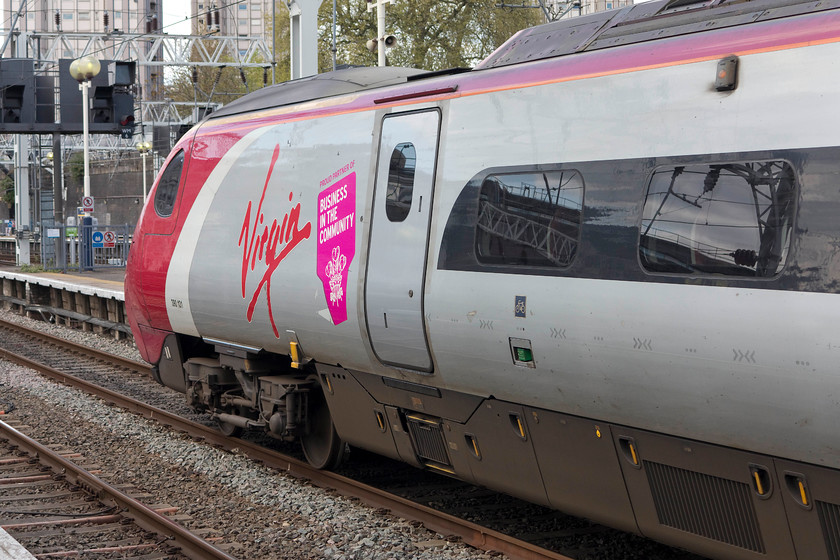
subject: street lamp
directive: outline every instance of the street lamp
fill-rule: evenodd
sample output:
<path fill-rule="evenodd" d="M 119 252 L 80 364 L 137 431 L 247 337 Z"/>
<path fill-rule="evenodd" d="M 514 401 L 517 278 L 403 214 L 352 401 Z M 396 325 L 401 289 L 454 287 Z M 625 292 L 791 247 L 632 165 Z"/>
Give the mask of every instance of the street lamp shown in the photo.
<path fill-rule="evenodd" d="M 69 71 L 72 77 L 80 83 L 80 90 L 82 91 L 83 107 L 83 139 L 84 161 L 84 196 L 89 198 L 90 194 L 89 160 L 89 96 L 90 80 L 100 73 L 101 66 L 99 61 L 90 55 L 75 60 L 70 64 Z"/>
<path fill-rule="evenodd" d="M 137 150 L 141 153 L 142 158 L 143 190 L 143 199 L 145 204 L 147 196 L 147 188 L 146 165 L 146 156 L 148 152 L 152 149 L 151 143 L 147 141 L 140 141 L 136 146 Z"/>
<path fill-rule="evenodd" d="M 89 55 L 75 60 L 70 64 L 69 71 L 72 77 L 79 82 L 83 101 L 83 139 L 84 161 L 84 196 L 86 200 L 91 196 L 90 187 L 89 154 L 89 115 L 90 111 L 89 96 L 90 80 L 99 73 L 101 66 L 99 60 Z M 92 244 L 93 220 L 86 211 L 82 220 L 81 259 L 81 270 L 93 270 L 93 248 Z"/>

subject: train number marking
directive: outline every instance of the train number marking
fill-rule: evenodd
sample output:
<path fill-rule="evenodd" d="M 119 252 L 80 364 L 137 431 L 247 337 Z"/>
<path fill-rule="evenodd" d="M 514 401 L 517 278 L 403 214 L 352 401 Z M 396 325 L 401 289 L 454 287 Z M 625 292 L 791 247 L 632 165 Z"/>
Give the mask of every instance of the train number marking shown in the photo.
<path fill-rule="evenodd" d="M 170 306 L 174 308 L 181 309 L 183 308 L 183 303 L 182 299 L 170 298 Z"/>

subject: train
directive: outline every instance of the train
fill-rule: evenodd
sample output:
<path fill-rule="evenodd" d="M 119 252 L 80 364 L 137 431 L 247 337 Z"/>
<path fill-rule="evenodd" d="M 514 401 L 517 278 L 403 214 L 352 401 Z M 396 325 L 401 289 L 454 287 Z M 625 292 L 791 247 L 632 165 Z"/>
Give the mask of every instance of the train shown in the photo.
<path fill-rule="evenodd" d="M 162 384 L 184 393 L 190 406 L 211 415 L 227 435 L 251 429 L 300 444 L 310 464 L 334 469 L 354 446 L 716 559 L 840 559 L 840 246 L 840 5 L 837 0 L 658 0 L 523 29 L 473 68 L 434 72 L 394 67 L 343 69 L 262 88 L 212 113 L 181 138 L 162 166 L 136 228 L 125 278 L 127 314 L 140 352 Z"/>

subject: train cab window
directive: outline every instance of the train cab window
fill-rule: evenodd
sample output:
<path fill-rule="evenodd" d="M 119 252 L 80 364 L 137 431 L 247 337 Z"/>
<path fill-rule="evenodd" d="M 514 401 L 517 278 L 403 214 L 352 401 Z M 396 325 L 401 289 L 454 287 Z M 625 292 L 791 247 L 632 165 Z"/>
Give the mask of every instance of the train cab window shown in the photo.
<path fill-rule="evenodd" d="M 483 181 L 480 189 L 476 230 L 476 254 L 479 262 L 485 264 L 540 267 L 569 267 L 577 252 L 581 223 L 584 189 L 582 174 L 574 170 L 554 170 L 550 171 L 534 171 L 488 175 Z"/>
<path fill-rule="evenodd" d="M 796 180 L 792 167 L 785 161 L 756 162 L 675 166 L 657 169 L 652 176 L 645 201 L 640 233 L 639 254 L 642 265 L 647 271 L 698 275 L 718 275 L 756 277 L 773 277 L 783 269 L 789 249 L 796 196 Z"/>
<path fill-rule="evenodd" d="M 168 217 L 172 214 L 181 178 L 184 159 L 184 152 L 182 150 L 172 158 L 160 177 L 158 185 L 155 193 L 154 206 L 156 213 L 161 217 Z"/>
<path fill-rule="evenodd" d="M 412 143 L 401 143 L 396 146 L 391 154 L 386 197 L 386 214 L 390 222 L 401 222 L 405 220 L 411 208 L 416 164 L 416 151 Z"/>

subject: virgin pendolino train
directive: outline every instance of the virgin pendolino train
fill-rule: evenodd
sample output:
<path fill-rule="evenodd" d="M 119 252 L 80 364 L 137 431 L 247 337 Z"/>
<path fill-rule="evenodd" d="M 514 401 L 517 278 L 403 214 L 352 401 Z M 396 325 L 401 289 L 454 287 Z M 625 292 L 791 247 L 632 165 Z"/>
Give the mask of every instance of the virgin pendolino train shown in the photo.
<path fill-rule="evenodd" d="M 163 384 L 185 393 L 192 407 L 210 412 L 228 434 L 247 427 L 301 442 L 307 459 L 319 468 L 335 466 L 350 444 L 717 558 L 840 560 L 840 109 L 840 1 L 707 1 L 661 0 L 523 30 L 471 71 L 431 73 L 399 68 L 348 69 L 265 88 L 217 111 L 183 137 L 165 162 L 137 227 L 126 276 L 126 297 L 136 342 Z"/>

